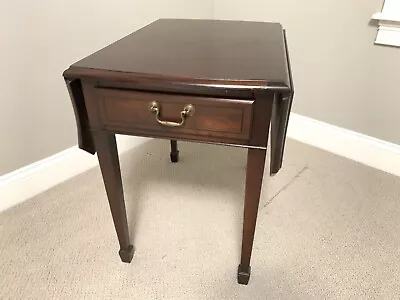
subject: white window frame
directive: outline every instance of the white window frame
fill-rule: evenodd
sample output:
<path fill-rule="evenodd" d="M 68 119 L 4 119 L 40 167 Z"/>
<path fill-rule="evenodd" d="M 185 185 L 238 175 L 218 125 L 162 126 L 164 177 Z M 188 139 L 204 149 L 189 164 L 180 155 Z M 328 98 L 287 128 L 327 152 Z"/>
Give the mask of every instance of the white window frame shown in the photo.
<path fill-rule="evenodd" d="M 383 7 L 381 12 L 375 13 L 371 18 L 378 21 L 378 31 L 376 39 L 374 44 L 388 45 L 393 46 L 400 47 L 400 0 L 385 0 Z"/>

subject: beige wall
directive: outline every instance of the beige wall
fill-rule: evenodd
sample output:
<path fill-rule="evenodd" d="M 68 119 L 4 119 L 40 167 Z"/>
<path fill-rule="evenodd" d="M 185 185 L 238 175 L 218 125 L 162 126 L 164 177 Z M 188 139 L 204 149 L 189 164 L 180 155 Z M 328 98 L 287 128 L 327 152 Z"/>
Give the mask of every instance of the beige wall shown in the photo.
<path fill-rule="evenodd" d="M 377 27 L 369 24 L 372 14 L 382 9 L 383 0 L 310 0 L 306 1 L 292 0 L 249 0 L 243 1 L 215 0 L 214 17 L 218 19 L 234 19 L 281 22 L 287 30 L 296 93 L 294 107 L 296 113 L 389 141 L 400 144 L 400 48 L 373 45 Z"/>
<path fill-rule="evenodd" d="M 62 71 L 75 61 L 160 17 L 236 19 L 282 22 L 287 31 L 296 89 L 294 111 L 303 115 L 400 144 L 400 88 L 400 49 L 373 45 L 377 27 L 368 24 L 373 13 L 380 10 L 383 0 L 310 0 L 305 2 L 296 0 L 209 0 L 205 1 L 185 0 L 117 0 L 112 2 L 91 0 L 33 1 L 14 0 L 0 3 L 1 68 L 0 77 L 0 175 L 56 153 L 76 144 L 76 133 L 72 108 L 61 75 Z"/>
<path fill-rule="evenodd" d="M 194 18 L 212 18 L 212 0 L 203 1 L 187 0 L 124 0 L 106 1 L 86 0 L 52 1 L 48 0 L 34 1 L 14 0 L 16 1 L 2 1 L 0 5 L 1 68 L 0 77 L 0 175 L 56 153 L 76 144 L 76 133 L 72 107 L 61 74 L 70 64 L 87 55 L 137 29 L 161 17 Z"/>

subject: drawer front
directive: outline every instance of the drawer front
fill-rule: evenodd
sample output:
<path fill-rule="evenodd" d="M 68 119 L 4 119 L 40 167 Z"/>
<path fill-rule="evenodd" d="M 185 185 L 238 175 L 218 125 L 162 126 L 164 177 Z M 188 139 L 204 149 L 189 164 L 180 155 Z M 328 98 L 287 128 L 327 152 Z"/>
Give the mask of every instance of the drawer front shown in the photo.
<path fill-rule="evenodd" d="M 215 137 L 226 137 L 231 139 L 246 140 L 250 139 L 250 131 L 252 115 L 253 100 L 247 100 L 227 99 L 191 96 L 131 91 L 98 88 L 99 98 L 99 111 L 102 123 L 109 129 L 122 130 L 134 133 L 134 131 L 139 129 L 162 135 L 175 134 L 182 134 Z M 191 112 L 185 116 L 182 116 L 182 112 L 191 104 Z M 153 112 L 148 108 L 153 104 Z M 158 109 L 158 114 L 154 107 Z"/>

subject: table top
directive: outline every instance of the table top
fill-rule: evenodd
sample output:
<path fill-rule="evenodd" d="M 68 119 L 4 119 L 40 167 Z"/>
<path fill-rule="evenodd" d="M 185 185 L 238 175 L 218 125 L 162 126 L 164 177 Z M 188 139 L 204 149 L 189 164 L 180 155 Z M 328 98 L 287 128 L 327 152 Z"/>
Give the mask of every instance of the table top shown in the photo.
<path fill-rule="evenodd" d="M 126 78 L 158 78 L 164 80 L 187 82 L 194 84 L 235 85 L 240 85 L 265 88 L 279 88 L 286 89 L 290 88 L 290 79 L 284 32 L 281 25 L 277 23 L 210 20 L 160 19 L 75 63 L 65 72 L 77 76 L 94 76 L 101 74 L 106 77 L 112 73 L 122 75 Z"/>

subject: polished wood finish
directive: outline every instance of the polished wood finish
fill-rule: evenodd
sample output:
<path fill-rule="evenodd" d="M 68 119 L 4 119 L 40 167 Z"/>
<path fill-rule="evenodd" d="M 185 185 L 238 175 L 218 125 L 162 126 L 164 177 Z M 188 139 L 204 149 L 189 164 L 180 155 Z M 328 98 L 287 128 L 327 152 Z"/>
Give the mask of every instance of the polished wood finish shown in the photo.
<path fill-rule="evenodd" d="M 122 261 L 127 263 L 131 262 L 133 255 L 133 247 L 130 243 L 129 233 L 123 191 L 116 141 L 114 134 L 103 131 L 95 131 L 93 133 L 94 141 L 96 149 L 107 195 L 110 207 L 120 246 L 119 254 Z"/>
<path fill-rule="evenodd" d="M 63 73 L 73 103 L 77 125 L 80 148 L 92 153 L 97 153 L 112 214 L 120 245 L 120 256 L 123 262 L 131 262 L 134 247 L 130 243 L 115 135 L 117 133 L 140 136 L 168 139 L 171 147 L 170 160 L 177 163 L 179 155 L 177 140 L 183 140 L 210 143 L 248 148 L 241 261 L 237 273 L 239 284 L 247 284 L 250 277 L 250 263 L 270 127 L 271 125 L 271 174 L 275 174 L 281 168 L 287 127 L 293 96 L 293 88 L 285 34 L 280 24 L 256 22 L 199 20 L 178 20 L 165 19 L 157 21 L 74 64 Z M 171 123 L 160 124 L 160 120 L 178 123 L 182 122 L 183 110 L 189 103 L 195 108 L 194 114 L 188 116 L 180 126 L 170 127 Z M 159 122 L 148 107 L 154 100 L 160 107 Z"/>
<path fill-rule="evenodd" d="M 283 160 L 284 148 L 286 139 L 286 135 L 289 119 L 294 93 L 293 83 L 289 56 L 287 46 L 286 49 L 286 53 L 288 68 L 288 73 L 291 90 L 289 93 L 274 93 L 273 110 L 273 114 L 271 120 L 271 158 L 270 175 L 276 174 L 280 169 L 282 165 Z M 286 45 L 286 34 L 284 30 L 284 40 Z"/>
<path fill-rule="evenodd" d="M 263 89 L 268 87 L 287 88 L 289 84 L 289 79 L 286 64 L 285 47 L 282 26 L 277 23 L 209 20 L 191 20 L 161 19 L 137 31 L 76 63 L 72 67 L 74 71 L 84 76 L 91 74 L 97 78 L 106 79 L 110 75 L 114 81 L 114 76 L 124 74 L 133 79 L 144 78 L 175 82 L 179 85 L 190 83 L 232 84 L 242 88 L 246 86 L 256 86 Z"/>
<path fill-rule="evenodd" d="M 255 229 L 257 217 L 260 195 L 262 184 L 264 168 L 266 154 L 266 150 L 258 149 L 248 149 L 247 168 L 246 176 L 245 195 L 244 215 L 241 260 L 238 269 L 238 282 L 241 284 L 247 284 L 250 277 L 250 260 L 252 251 Z"/>
<path fill-rule="evenodd" d="M 96 88 L 97 98 L 102 100 L 99 106 L 100 118 L 106 129 L 113 130 L 123 129 L 130 133 L 134 134 L 137 129 L 154 133 L 155 135 L 168 136 L 172 132 L 180 134 L 187 134 L 199 137 L 204 136 L 220 138 L 221 143 L 227 138 L 246 141 L 249 140 L 253 100 L 245 100 L 187 96 L 183 96 L 178 94 L 168 94 L 117 90 Z M 186 105 L 190 104 L 194 106 L 195 110 L 194 115 L 186 119 L 184 126 L 174 128 L 163 126 L 157 123 L 155 115 L 149 111 L 149 104 L 155 100 L 160 106 L 162 118 L 166 120 L 177 121 L 180 119 L 180 113 Z"/>
<path fill-rule="evenodd" d="M 175 163 L 178 162 L 179 158 L 179 153 L 178 149 L 177 142 L 176 140 L 172 140 L 170 141 L 171 149 L 170 156 L 171 162 Z"/>
<path fill-rule="evenodd" d="M 78 146 L 82 149 L 92 154 L 96 152 L 94 144 L 92 135 L 89 128 L 89 121 L 85 102 L 84 97 L 82 90 L 81 81 L 78 79 L 69 80 L 71 79 L 67 79 L 65 80 L 74 110 L 77 127 L 78 139 Z"/>

